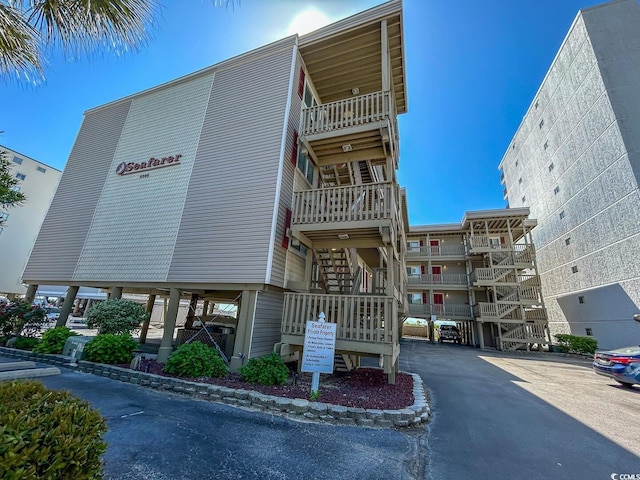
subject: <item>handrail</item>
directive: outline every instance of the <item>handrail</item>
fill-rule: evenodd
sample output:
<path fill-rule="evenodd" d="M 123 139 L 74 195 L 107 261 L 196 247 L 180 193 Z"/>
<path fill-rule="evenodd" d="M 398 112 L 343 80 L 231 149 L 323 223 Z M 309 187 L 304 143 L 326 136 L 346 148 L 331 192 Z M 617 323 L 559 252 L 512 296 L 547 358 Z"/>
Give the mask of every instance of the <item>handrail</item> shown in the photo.
<path fill-rule="evenodd" d="M 303 108 L 301 116 L 300 135 L 310 135 L 379 121 L 389 117 L 391 110 L 391 97 L 389 92 L 378 91 L 371 93 L 343 99 L 333 102 Z"/>
<path fill-rule="evenodd" d="M 292 224 L 302 224 L 387 219 L 391 219 L 396 213 L 396 200 L 393 190 L 397 190 L 397 186 L 390 182 L 323 188 L 306 190 L 294 193 L 294 209 L 292 217 Z"/>

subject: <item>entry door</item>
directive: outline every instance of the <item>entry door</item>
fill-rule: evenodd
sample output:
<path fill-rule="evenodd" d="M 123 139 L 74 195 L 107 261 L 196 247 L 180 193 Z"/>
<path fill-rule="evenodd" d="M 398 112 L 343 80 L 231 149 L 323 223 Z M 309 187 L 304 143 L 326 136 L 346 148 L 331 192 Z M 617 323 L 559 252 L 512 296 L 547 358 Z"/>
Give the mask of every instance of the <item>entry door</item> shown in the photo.
<path fill-rule="evenodd" d="M 444 294 L 442 293 L 433 293 L 433 303 L 434 313 L 436 314 L 443 315 L 444 313 Z"/>
<path fill-rule="evenodd" d="M 432 269 L 433 283 L 442 283 L 442 275 L 441 277 L 442 271 L 442 267 L 440 266 L 432 266 Z"/>
<path fill-rule="evenodd" d="M 435 256 L 440 255 L 440 241 L 438 240 L 430 240 L 430 249 L 431 255 Z"/>

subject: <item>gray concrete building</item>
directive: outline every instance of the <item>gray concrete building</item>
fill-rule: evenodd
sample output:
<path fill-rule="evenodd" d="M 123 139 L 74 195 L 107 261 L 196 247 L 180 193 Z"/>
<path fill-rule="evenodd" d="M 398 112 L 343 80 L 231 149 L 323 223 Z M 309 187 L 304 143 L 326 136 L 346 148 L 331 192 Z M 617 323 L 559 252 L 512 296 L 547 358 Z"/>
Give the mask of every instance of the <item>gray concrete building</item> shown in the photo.
<path fill-rule="evenodd" d="M 579 12 L 500 164 L 505 197 L 510 207 L 529 207 L 538 224 L 533 233 L 551 333 L 562 332 L 595 337 L 603 348 L 619 347 L 640 342 L 640 330 L 631 317 L 640 311 L 640 207 L 638 185 L 640 169 L 640 6 L 637 0 L 620 0 L 586 9 Z"/>

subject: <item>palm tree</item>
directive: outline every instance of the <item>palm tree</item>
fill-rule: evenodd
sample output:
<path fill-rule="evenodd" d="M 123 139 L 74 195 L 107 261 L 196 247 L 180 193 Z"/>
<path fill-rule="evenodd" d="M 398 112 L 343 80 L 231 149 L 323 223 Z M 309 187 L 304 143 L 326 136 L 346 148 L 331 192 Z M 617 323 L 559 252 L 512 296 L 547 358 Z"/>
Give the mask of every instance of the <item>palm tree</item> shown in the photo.
<path fill-rule="evenodd" d="M 15 77 L 32 81 L 43 78 L 47 49 L 54 47 L 73 54 L 86 53 L 103 48 L 120 52 L 134 50 L 148 42 L 148 33 L 161 6 L 158 0 L 0 0 L 0 76 Z M 240 0 L 212 0 L 215 6 L 234 4 Z"/>

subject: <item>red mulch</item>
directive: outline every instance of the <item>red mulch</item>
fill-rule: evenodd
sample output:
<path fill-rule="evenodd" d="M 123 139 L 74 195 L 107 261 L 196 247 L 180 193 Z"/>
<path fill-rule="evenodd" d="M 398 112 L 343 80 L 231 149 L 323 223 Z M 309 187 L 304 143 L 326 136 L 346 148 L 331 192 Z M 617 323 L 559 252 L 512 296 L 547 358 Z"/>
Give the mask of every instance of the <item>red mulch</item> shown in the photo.
<path fill-rule="evenodd" d="M 387 377 L 380 368 L 360 368 L 346 373 L 339 372 L 329 375 L 321 374 L 319 387 L 321 397 L 315 401 L 351 407 L 358 407 L 368 409 L 398 409 L 405 408 L 413 404 L 413 380 L 410 375 L 401 373 L 396 374 L 396 383 L 392 385 L 387 383 Z M 287 383 L 281 386 L 267 386 L 245 382 L 238 373 L 230 373 L 227 377 L 223 378 L 200 377 L 195 379 L 182 377 L 175 377 L 186 380 L 223 386 L 231 388 L 257 391 L 262 393 L 279 397 L 309 399 L 311 383 L 311 374 L 305 373 L 298 374 L 292 373 Z M 151 373 L 171 377 L 173 376 L 162 371 L 163 364 L 152 361 L 146 361 L 142 369 Z"/>

